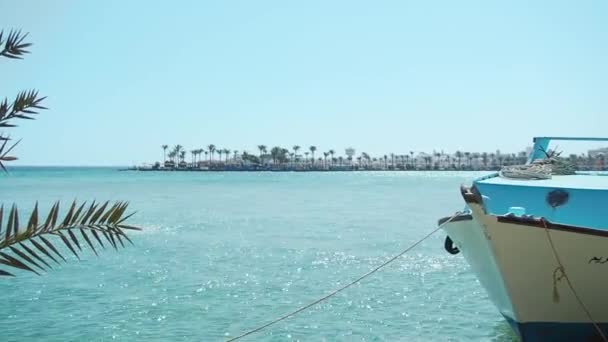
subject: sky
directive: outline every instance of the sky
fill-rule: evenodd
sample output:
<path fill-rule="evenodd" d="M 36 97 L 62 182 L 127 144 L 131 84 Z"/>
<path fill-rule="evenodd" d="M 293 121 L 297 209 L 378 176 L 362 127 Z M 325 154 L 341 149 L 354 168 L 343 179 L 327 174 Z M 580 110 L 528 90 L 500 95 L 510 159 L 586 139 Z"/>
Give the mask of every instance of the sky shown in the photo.
<path fill-rule="evenodd" d="M 257 153 L 256 145 L 317 146 L 320 152 L 333 149 L 342 154 L 345 147 L 372 154 L 404 154 L 410 151 L 519 151 L 530 145 L 533 135 L 608 136 L 608 3 L 604 1 L 364 1 L 350 0 L 264 1 L 65 1 L 0 1 L 0 20 L 3 29 L 19 28 L 30 33 L 31 53 L 22 61 L 0 60 L 0 95 L 13 98 L 19 90 L 34 88 L 47 97 L 45 110 L 36 121 L 21 122 L 18 128 L 4 132 L 23 139 L 16 150 L 19 165 L 131 165 L 163 159 L 161 145 L 181 144 L 188 150 L 213 144 L 221 148 Z"/>

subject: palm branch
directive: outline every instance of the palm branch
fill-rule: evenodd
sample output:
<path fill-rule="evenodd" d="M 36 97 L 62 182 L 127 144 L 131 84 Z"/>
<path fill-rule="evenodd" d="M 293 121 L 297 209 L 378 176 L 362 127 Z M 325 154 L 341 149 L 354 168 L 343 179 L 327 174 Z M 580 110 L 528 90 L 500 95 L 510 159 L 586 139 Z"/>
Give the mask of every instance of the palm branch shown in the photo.
<path fill-rule="evenodd" d="M 37 202 L 26 224 L 21 226 L 18 210 L 15 204 L 4 216 L 4 207 L 0 205 L 0 264 L 17 269 L 33 272 L 38 275 L 53 268 L 52 263 L 59 264 L 68 260 L 60 253 L 59 245 L 64 244 L 79 260 L 85 244 L 98 256 L 97 248 L 104 249 L 108 246 L 115 248 L 124 247 L 126 241 L 133 244 L 125 231 L 142 229 L 125 223 L 134 213 L 125 215 L 128 206 L 128 202 L 117 202 L 110 206 L 109 201 L 102 204 L 93 202 L 87 206 L 85 202 L 78 206 L 74 200 L 63 220 L 59 220 L 59 202 L 54 203 L 44 221 L 40 217 Z M 0 269 L 0 276 L 15 276 L 10 272 Z"/>
<path fill-rule="evenodd" d="M 0 31 L 0 55 L 1 56 L 13 59 L 22 59 L 22 55 L 30 53 L 27 49 L 33 44 L 29 43 L 24 43 L 24 39 L 28 36 L 28 33 L 24 34 L 19 30 L 11 30 L 4 41 L 4 31 Z M 3 45 L 5 47 L 1 47 Z"/>
<path fill-rule="evenodd" d="M 11 120 L 18 119 L 26 119 L 30 120 L 34 119 L 39 109 L 47 109 L 41 104 L 45 97 L 38 96 L 38 91 L 33 90 L 19 92 L 14 100 L 10 101 L 6 98 L 0 101 L 0 128 L 8 128 L 17 127 Z M 22 56 L 30 52 L 27 49 L 33 44 L 23 42 L 28 34 L 23 34 L 19 31 L 12 30 L 5 36 L 4 30 L 0 30 L 0 57 L 4 57 L 14 59 L 22 59 Z M 8 144 L 10 138 L 2 133 L 0 133 L 0 168 L 6 171 L 3 162 L 12 161 L 18 159 L 8 154 L 19 142 L 12 144 Z"/>
<path fill-rule="evenodd" d="M 36 118 L 32 115 L 38 114 L 38 109 L 47 109 L 40 104 L 46 97 L 39 97 L 38 92 L 34 90 L 23 91 L 18 94 L 14 100 L 9 103 L 8 99 L 4 98 L 0 103 L 0 128 L 8 128 L 17 127 L 11 120 L 18 119 L 23 119 L 32 120 Z M 6 171 L 6 169 L 3 162 L 16 160 L 17 158 L 9 155 L 10 152 L 20 141 L 9 145 L 8 142 L 11 139 L 0 132 L 0 168 Z"/>

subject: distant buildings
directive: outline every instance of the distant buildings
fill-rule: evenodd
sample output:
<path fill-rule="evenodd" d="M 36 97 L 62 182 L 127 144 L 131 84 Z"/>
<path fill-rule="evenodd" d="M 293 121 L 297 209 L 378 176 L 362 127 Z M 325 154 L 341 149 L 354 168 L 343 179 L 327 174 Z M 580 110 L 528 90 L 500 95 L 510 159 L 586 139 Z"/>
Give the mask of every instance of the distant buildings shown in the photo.
<path fill-rule="evenodd" d="M 608 147 L 603 147 L 605 148 L 601 148 L 590 150 L 588 152 L 588 156 L 592 158 L 597 158 L 601 156 L 605 156 L 604 157 L 608 155 Z"/>
<path fill-rule="evenodd" d="M 354 148 L 350 147 L 349 147 L 345 149 L 345 153 L 346 155 L 351 161 L 353 157 L 354 157 L 356 152 Z"/>

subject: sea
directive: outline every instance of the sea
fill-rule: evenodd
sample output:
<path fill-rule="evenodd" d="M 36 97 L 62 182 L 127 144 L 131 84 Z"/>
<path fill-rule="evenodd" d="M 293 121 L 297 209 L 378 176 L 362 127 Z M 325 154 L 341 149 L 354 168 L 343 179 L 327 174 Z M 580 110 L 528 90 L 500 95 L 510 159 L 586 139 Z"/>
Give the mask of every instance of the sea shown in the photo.
<path fill-rule="evenodd" d="M 17 276 L 0 278 L 0 328 L 2 341 L 224 341 L 255 328 L 326 295 L 391 258 L 436 228 L 437 220 L 464 208 L 458 187 L 484 173 L 470 172 L 155 172 L 119 171 L 115 168 L 18 167 L 0 176 L 1 203 L 6 207 L 17 204 L 22 224 L 37 201 L 43 217 L 58 199 L 63 213 L 73 201 L 129 201 L 129 211 L 137 212 L 128 222 L 144 229 L 130 234 L 134 244 L 117 251 L 111 248 L 101 251 L 98 257 L 84 246 L 80 262 L 57 240 L 66 262 L 41 275 L 3 267 Z M 444 249 L 445 232 L 439 231 L 402 257 L 361 282 L 307 310 L 249 336 L 242 341 L 517 341 L 516 337 L 492 303 L 461 255 L 449 255 Z"/>

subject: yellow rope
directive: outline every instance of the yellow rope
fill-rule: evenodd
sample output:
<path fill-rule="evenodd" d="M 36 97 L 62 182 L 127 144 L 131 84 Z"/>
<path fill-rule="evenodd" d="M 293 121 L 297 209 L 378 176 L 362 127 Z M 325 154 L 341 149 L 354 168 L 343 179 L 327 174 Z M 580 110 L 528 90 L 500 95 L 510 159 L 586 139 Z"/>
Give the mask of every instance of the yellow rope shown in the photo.
<path fill-rule="evenodd" d="M 227 342 L 235 341 L 260 331 L 268 327 L 293 316 L 328 299 L 333 296 L 357 283 L 375 273 L 400 257 L 427 239 L 460 214 L 461 213 L 456 213 L 446 221 L 422 238 L 401 252 L 375 268 L 351 282 L 314 301 L 276 319 L 228 340 Z"/>
<path fill-rule="evenodd" d="M 592 323 L 601 337 L 604 342 L 608 342 L 608 339 L 602 330 L 597 323 L 593 318 L 590 312 L 584 304 L 580 297 L 574 288 L 572 284 L 570 279 L 566 273 L 565 268 L 562 263 L 552 239 L 545 219 L 541 219 L 549 242 L 553 252 L 555 258 L 559 266 L 553 271 L 554 292 L 553 296 L 554 300 L 559 300 L 559 296 L 557 292 L 557 282 L 564 278 L 578 302 L 581 307 L 585 312 L 588 318 Z M 558 271 L 560 270 L 561 276 L 557 276 Z"/>

